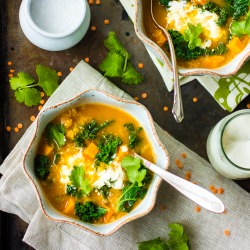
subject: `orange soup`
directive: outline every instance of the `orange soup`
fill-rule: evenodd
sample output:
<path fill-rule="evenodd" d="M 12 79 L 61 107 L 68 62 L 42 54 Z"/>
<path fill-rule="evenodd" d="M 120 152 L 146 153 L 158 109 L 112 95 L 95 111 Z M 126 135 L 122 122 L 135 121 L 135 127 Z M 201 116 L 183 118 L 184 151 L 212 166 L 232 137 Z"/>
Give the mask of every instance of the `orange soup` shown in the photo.
<path fill-rule="evenodd" d="M 243 27 L 242 22 L 249 23 L 249 1 L 242 0 L 241 4 L 242 6 L 239 11 L 239 7 L 235 8 L 230 6 L 228 1 L 222 0 L 193 0 L 189 1 L 181 0 L 155 0 L 153 3 L 154 14 L 158 22 L 170 32 L 174 46 L 178 65 L 187 68 L 209 68 L 211 69 L 220 67 L 226 64 L 239 54 L 250 42 L 250 35 L 246 28 L 242 30 L 239 26 Z M 156 28 L 151 18 L 150 11 L 150 0 L 144 0 L 143 3 L 144 26 L 148 37 L 156 43 L 169 55 L 167 40 L 162 31 Z M 230 0 L 230 3 L 237 5 L 237 0 Z"/>
<path fill-rule="evenodd" d="M 135 152 L 150 161 L 154 162 L 154 154 L 151 146 L 143 128 L 136 119 L 129 114 L 120 109 L 105 105 L 94 103 L 77 107 L 67 111 L 48 124 L 41 139 L 35 161 L 35 173 L 40 180 L 44 193 L 53 206 L 62 213 L 89 223 L 108 223 L 116 220 L 133 209 L 144 197 L 150 184 L 153 174 L 145 168 L 139 158 L 131 157 L 132 153 Z"/>

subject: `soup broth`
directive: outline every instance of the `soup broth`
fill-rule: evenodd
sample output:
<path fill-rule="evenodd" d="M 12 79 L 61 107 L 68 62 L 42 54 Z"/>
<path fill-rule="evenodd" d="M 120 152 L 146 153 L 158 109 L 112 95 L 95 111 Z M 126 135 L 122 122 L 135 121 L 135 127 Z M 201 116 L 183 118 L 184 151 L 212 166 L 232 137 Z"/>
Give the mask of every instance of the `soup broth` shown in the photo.
<path fill-rule="evenodd" d="M 211 2 L 221 7 L 225 7 L 225 1 L 221 0 L 217 0 L 209 1 L 205 0 L 179 1 L 169 1 L 169 6 L 167 7 L 161 5 L 159 0 L 155 0 L 153 3 L 153 8 L 156 19 L 162 27 L 166 27 L 167 30 L 173 30 L 178 32 L 183 35 L 188 28 L 190 23 L 195 26 L 200 24 L 202 28 L 202 33 L 198 36 L 201 40 L 202 44 L 198 45 L 203 49 L 207 49 L 210 51 L 205 54 L 194 59 L 184 59 L 177 56 L 177 61 L 179 66 L 189 68 L 209 68 L 211 69 L 220 67 L 226 64 L 239 54 L 250 42 L 250 35 L 232 36 L 229 28 L 233 20 L 232 17 L 228 16 L 225 23 L 222 26 L 217 24 L 219 16 L 211 11 L 206 11 L 201 9 L 206 3 Z M 167 40 L 162 31 L 155 26 L 150 15 L 150 4 L 151 0 L 143 0 L 143 14 L 145 30 L 149 38 L 159 45 L 163 50 L 163 51 L 169 55 L 168 49 L 166 48 Z M 218 53 L 210 52 L 215 50 L 221 44 L 226 45 L 226 52 Z M 175 45 L 176 51 L 181 45 Z M 241 21 L 245 17 L 240 17 Z"/>
<path fill-rule="evenodd" d="M 54 119 L 46 128 L 41 139 L 35 162 L 35 169 L 37 176 L 41 179 L 41 183 L 44 193 L 50 202 L 57 210 L 66 215 L 92 223 L 108 223 L 116 220 L 130 211 L 140 203 L 146 193 L 153 174 L 144 167 L 139 160 L 140 168 L 132 170 L 127 168 L 123 162 L 128 162 L 133 165 L 138 159 L 130 156 L 134 151 L 150 161 L 155 162 L 155 157 L 151 145 L 143 129 L 136 119 L 126 112 L 117 108 L 96 103 L 81 106 L 71 109 Z M 124 201 L 124 193 L 127 190 L 135 190 L 134 197 L 132 192 L 131 200 Z M 131 170 L 137 176 L 134 183 L 130 176 Z M 41 161 L 43 166 L 47 162 L 47 171 L 41 171 Z M 87 215 L 94 209 L 95 211 L 94 217 Z"/>

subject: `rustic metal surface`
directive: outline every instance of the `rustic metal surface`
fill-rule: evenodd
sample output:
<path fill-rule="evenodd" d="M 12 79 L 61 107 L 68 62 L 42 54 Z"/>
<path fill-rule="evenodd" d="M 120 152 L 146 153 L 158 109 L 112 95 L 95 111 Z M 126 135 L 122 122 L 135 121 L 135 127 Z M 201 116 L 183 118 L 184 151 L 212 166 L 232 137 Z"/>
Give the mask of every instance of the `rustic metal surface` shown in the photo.
<path fill-rule="evenodd" d="M 16 144 L 31 123 L 29 117 L 38 113 L 37 107 L 32 108 L 28 108 L 21 104 L 17 103 L 13 94 L 9 87 L 8 78 L 9 69 L 14 68 L 15 72 L 24 71 L 35 77 L 35 68 L 37 64 L 42 64 L 63 72 L 62 81 L 67 75 L 71 66 L 75 66 L 78 62 L 86 57 L 90 57 L 90 63 L 94 68 L 98 69 L 98 65 L 105 56 L 107 52 L 103 45 L 103 41 L 110 30 L 115 31 L 119 39 L 133 56 L 132 61 L 135 66 L 138 62 L 143 62 L 145 66 L 141 71 L 145 79 L 143 84 L 136 86 L 128 86 L 123 84 L 118 80 L 113 80 L 117 85 L 131 95 L 140 97 L 139 101 L 142 103 L 150 110 L 153 117 L 156 122 L 178 140 L 206 159 L 207 159 L 205 146 L 208 133 L 215 124 L 228 113 L 220 108 L 219 106 L 205 89 L 196 81 L 194 81 L 182 87 L 185 117 L 184 121 L 180 124 L 176 123 L 171 113 L 173 94 L 168 92 L 157 70 L 153 64 L 140 40 L 135 35 L 132 24 L 118 0 L 103 0 L 100 5 L 91 5 L 91 24 L 97 27 L 96 31 L 88 31 L 85 37 L 78 45 L 71 49 L 60 52 L 51 52 L 45 51 L 34 46 L 26 39 L 21 30 L 19 23 L 18 14 L 21 0 L 0 0 L 1 28 L 0 46 L 1 53 L 0 63 L 1 67 L 0 74 L 1 79 L 0 90 L 0 102 L 1 116 L 0 120 L 1 124 L 0 129 L 1 136 L 0 157 L 1 162 Z M 22 242 L 27 225 L 16 216 L 0 212 L 0 249 L 33 249 Z M 5 130 L 6 125 L 10 125 L 13 129 L 19 121 L 25 126 L 17 133 L 13 132 L 7 133 Z M 250 180 L 236 182 L 250 192 Z M 237 109 L 245 108 L 247 103 L 250 103 L 250 96 L 241 103 Z M 144 100 L 140 96 L 144 92 L 148 93 L 148 98 Z M 200 102 L 196 103 L 192 102 L 192 97 L 198 97 Z M 104 19 L 109 19 L 111 24 L 107 25 L 103 23 Z M 163 111 L 163 106 L 169 106 L 169 112 Z M 12 61 L 14 66 L 7 66 L 7 61 Z"/>

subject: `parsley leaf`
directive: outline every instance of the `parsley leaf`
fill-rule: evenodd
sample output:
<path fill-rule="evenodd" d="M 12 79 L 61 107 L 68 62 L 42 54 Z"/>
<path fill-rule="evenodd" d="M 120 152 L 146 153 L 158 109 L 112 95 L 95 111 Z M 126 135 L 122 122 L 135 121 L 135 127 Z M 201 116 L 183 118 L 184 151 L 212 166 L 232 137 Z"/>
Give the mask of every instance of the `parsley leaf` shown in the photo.
<path fill-rule="evenodd" d="M 39 78 L 38 85 L 43 88 L 43 89 L 46 94 L 46 95 L 51 96 L 52 94 L 58 86 L 58 82 L 59 78 L 57 75 L 57 72 L 54 70 L 49 68 L 42 65 L 37 65 L 36 70 L 38 77 Z"/>
<path fill-rule="evenodd" d="M 19 89 L 15 91 L 15 96 L 17 101 L 24 104 L 29 107 L 36 105 L 38 105 L 41 99 L 40 92 L 35 88 L 27 88 L 23 89 Z"/>
<path fill-rule="evenodd" d="M 201 47 L 202 43 L 200 38 L 199 37 L 200 34 L 202 33 L 203 29 L 200 23 L 196 26 L 190 23 L 188 23 L 188 29 L 184 31 L 183 36 L 184 39 L 187 43 L 188 41 L 188 46 L 191 50 L 195 48 L 196 47 Z"/>
<path fill-rule="evenodd" d="M 40 93 L 35 87 L 34 89 L 35 84 L 32 84 L 36 81 L 28 74 L 23 72 L 18 72 L 17 77 L 13 77 L 9 79 L 11 89 L 15 91 L 15 96 L 17 101 L 24 104 L 29 107 L 32 106 L 38 105 L 41 99 Z"/>
<path fill-rule="evenodd" d="M 83 166 L 74 166 L 74 167 L 69 178 L 71 182 L 71 185 L 69 185 L 70 189 L 74 193 L 75 193 L 74 188 L 78 189 L 77 190 L 77 195 L 80 196 L 82 195 L 82 193 L 86 195 L 90 195 L 89 194 L 92 190 L 92 188 L 89 183 L 89 180 L 84 177 L 85 173 Z"/>
<path fill-rule="evenodd" d="M 109 32 L 108 37 L 104 40 L 104 44 L 109 51 L 109 52 L 106 57 L 103 61 L 99 66 L 99 69 L 103 72 L 105 76 L 110 77 L 117 77 L 121 78 L 123 83 L 130 84 L 138 84 L 142 82 L 143 78 L 135 69 L 132 65 L 130 61 L 129 61 L 131 57 L 127 51 L 117 38 L 114 32 Z"/>
<path fill-rule="evenodd" d="M 124 157 L 123 158 L 121 162 L 121 167 L 125 169 L 127 173 L 128 179 L 131 183 L 133 183 L 137 182 L 139 187 L 143 186 L 142 182 L 144 179 L 147 173 L 147 170 L 145 169 L 141 169 L 141 161 L 139 158 L 135 158 L 129 155 Z"/>
<path fill-rule="evenodd" d="M 37 87 L 41 87 L 48 96 L 50 96 L 58 86 L 58 77 L 56 71 L 41 65 L 37 65 L 36 70 L 39 80 L 38 84 L 35 81 L 30 75 L 24 72 L 19 72 L 16 77 L 11 77 L 9 81 L 11 89 L 15 91 L 15 96 L 17 101 L 24 104 L 29 107 L 32 106 L 38 105 L 41 100 L 40 92 L 37 88 Z"/>
<path fill-rule="evenodd" d="M 49 123 L 46 128 L 45 131 L 45 135 L 49 142 L 50 143 L 54 144 L 58 149 L 65 145 L 66 141 L 65 133 L 65 129 L 63 125 L 61 124 L 55 124 Z"/>
<path fill-rule="evenodd" d="M 166 242 L 159 237 L 151 240 L 138 243 L 138 250 L 156 250 L 154 249 L 161 250 L 189 250 L 188 237 L 186 233 L 185 234 L 184 229 L 182 225 L 177 223 L 172 223 L 168 225 L 170 229 L 169 235 L 168 233 L 169 238 Z"/>
<path fill-rule="evenodd" d="M 230 27 L 230 28 L 232 35 L 234 35 L 240 37 L 244 35 L 249 35 L 250 37 L 250 11 L 249 11 L 245 19 L 244 19 L 240 21 L 233 21 Z"/>

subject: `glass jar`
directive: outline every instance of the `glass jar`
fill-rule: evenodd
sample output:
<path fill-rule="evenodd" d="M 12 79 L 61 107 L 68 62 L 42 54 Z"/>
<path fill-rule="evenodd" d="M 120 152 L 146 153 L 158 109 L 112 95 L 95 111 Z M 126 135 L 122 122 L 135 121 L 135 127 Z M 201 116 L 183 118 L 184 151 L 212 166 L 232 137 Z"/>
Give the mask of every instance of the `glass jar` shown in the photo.
<path fill-rule="evenodd" d="M 250 177 L 250 109 L 241 110 L 227 116 L 214 126 L 209 135 L 207 141 L 207 153 L 209 160 L 214 168 L 221 174 L 226 177 L 232 179 L 244 179 Z"/>

